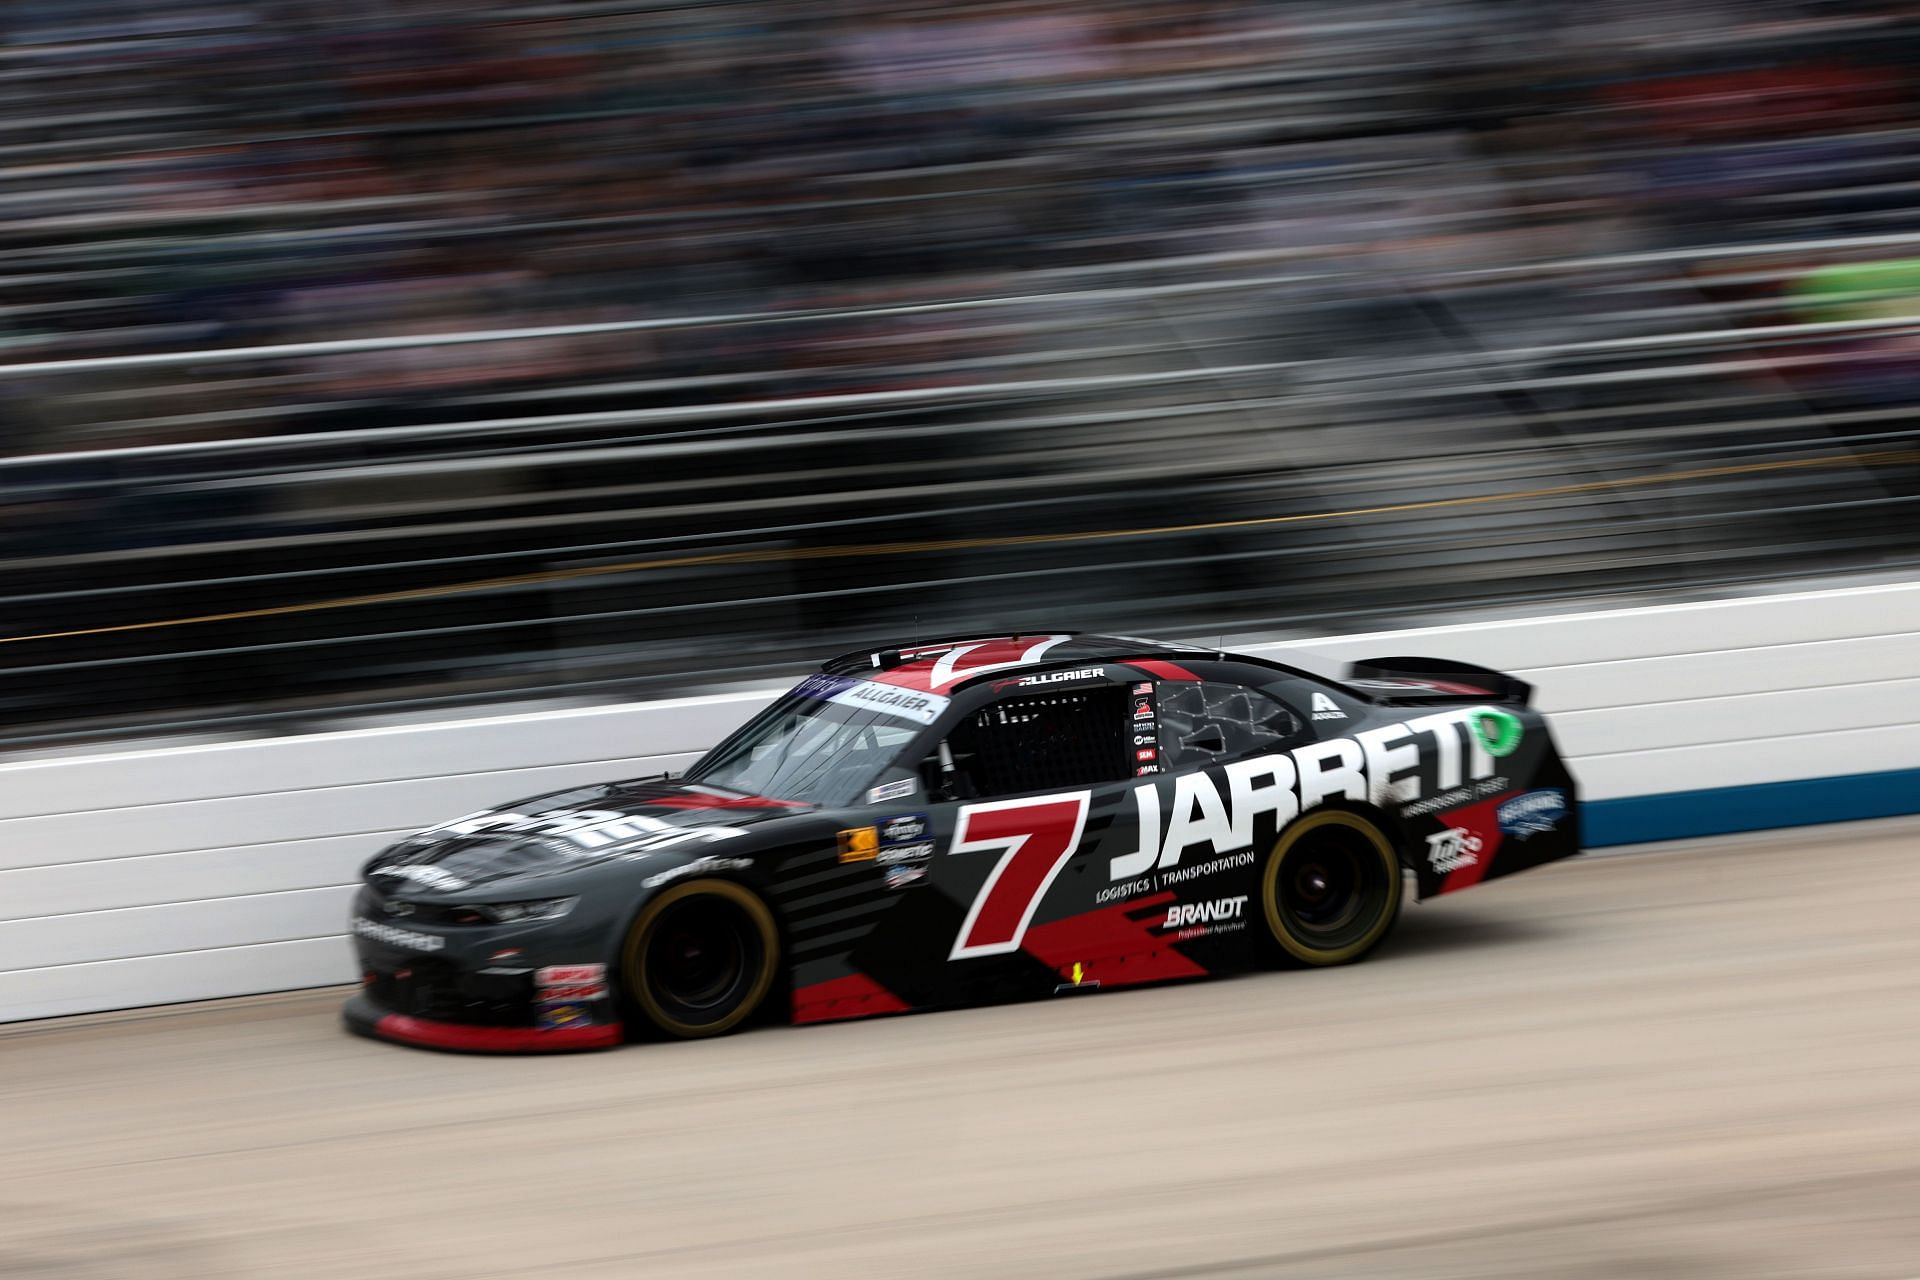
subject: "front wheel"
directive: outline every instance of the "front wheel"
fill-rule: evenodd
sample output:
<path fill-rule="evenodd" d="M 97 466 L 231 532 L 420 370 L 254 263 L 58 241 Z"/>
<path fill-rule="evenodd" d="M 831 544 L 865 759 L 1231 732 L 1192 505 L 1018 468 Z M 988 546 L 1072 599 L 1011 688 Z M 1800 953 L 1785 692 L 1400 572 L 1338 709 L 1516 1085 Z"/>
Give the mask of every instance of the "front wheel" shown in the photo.
<path fill-rule="evenodd" d="M 624 997 L 641 1028 L 676 1038 L 705 1038 L 736 1029 L 762 1004 L 774 982 L 779 960 L 778 931 L 771 912 L 761 898 L 743 885 L 725 880 L 689 880 L 661 892 L 642 907 L 628 931 L 622 948 L 620 968 Z"/>
<path fill-rule="evenodd" d="M 1359 814 L 1328 809 L 1308 815 L 1284 830 L 1260 872 L 1261 903 L 1275 959 L 1290 966 L 1319 967 L 1351 963 L 1362 958 L 1386 939 L 1398 917 L 1403 887 L 1401 867 L 1392 843 L 1373 821 Z"/>

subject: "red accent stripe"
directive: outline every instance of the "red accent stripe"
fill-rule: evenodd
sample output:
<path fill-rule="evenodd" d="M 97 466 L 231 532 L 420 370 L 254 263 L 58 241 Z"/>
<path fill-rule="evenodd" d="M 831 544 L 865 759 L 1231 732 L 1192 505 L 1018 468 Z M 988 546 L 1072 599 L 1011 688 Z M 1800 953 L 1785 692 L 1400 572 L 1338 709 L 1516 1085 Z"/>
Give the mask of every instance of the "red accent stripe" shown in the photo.
<path fill-rule="evenodd" d="M 1133 660 L 1126 664 L 1162 679 L 1182 681 L 1199 681 L 1199 677 L 1190 671 L 1174 663 L 1160 660 Z"/>
<path fill-rule="evenodd" d="M 1442 895 L 1478 885 L 1488 873 L 1504 838 L 1496 819 L 1499 805 L 1523 793 L 1518 790 L 1509 790 L 1482 802 L 1438 815 L 1442 823 L 1471 831 L 1481 839 L 1482 847 L 1474 863 L 1458 867 L 1448 873 L 1436 893 Z"/>
<path fill-rule="evenodd" d="M 1477 686 L 1458 682 L 1422 679 L 1415 682 L 1438 692 L 1460 695 L 1490 698 L 1494 696 L 1491 691 Z"/>
<path fill-rule="evenodd" d="M 595 1025 L 549 1029 L 475 1026 L 434 1021 L 401 1014 L 386 1014 L 374 1025 L 374 1033 L 382 1038 L 429 1047 L 488 1052 L 536 1052 L 611 1047 L 621 1043 L 624 1035 L 617 1025 Z"/>
<path fill-rule="evenodd" d="M 982 638 L 903 652 L 912 659 L 893 669 L 861 673 L 870 681 L 926 692 L 942 692 L 950 686 L 975 675 L 1023 665 L 1029 652 L 1052 637 L 1041 635 Z M 943 659 L 957 650 L 962 651 L 937 686 L 934 677 Z"/>
<path fill-rule="evenodd" d="M 1448 873 L 1437 892 L 1442 895 L 1478 885 L 1484 877 L 1492 861 L 1495 846 L 1484 848 L 1474 863 L 1459 867 Z"/>
<path fill-rule="evenodd" d="M 796 990 L 793 997 L 793 1023 L 804 1024 L 911 1011 L 911 1007 L 867 975 L 857 973 L 846 977 L 813 984 Z"/>
<path fill-rule="evenodd" d="M 1029 926 L 1022 948 L 1064 976 L 1076 961 L 1086 966 L 1083 978 L 1107 987 L 1207 976 L 1208 970 L 1175 948 L 1178 939 L 1160 929 L 1168 905 L 1176 901 L 1176 894 L 1165 891 L 1041 925 Z"/>

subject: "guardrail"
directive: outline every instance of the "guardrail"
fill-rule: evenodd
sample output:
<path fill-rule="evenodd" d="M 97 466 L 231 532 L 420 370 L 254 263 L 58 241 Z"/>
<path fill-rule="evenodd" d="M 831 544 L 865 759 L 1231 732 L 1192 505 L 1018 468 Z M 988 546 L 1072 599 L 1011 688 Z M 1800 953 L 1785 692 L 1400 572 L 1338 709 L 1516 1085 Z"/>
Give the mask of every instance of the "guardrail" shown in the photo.
<path fill-rule="evenodd" d="M 349 982 L 354 974 L 342 927 L 359 863 L 398 834 L 502 800 L 581 783 L 681 767 L 775 692 L 758 689 L 706 697 L 0 765 L 0 1021 Z M 1304 661 L 1343 661 L 1387 651 L 1433 653 L 1513 670 L 1532 681 L 1583 786 L 1591 846 L 1920 810 L 1920 583 L 1902 584 L 1236 646 Z"/>

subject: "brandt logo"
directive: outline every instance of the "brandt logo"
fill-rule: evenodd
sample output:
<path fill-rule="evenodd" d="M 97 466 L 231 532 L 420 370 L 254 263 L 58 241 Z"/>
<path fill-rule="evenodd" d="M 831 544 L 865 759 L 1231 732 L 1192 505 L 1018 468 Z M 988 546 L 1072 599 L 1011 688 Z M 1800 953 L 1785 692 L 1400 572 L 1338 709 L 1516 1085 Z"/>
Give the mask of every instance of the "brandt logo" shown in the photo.
<path fill-rule="evenodd" d="M 1175 930 L 1205 924 L 1242 919 L 1248 895 L 1236 895 L 1231 897 L 1202 902 L 1170 905 L 1162 925 L 1162 929 Z"/>

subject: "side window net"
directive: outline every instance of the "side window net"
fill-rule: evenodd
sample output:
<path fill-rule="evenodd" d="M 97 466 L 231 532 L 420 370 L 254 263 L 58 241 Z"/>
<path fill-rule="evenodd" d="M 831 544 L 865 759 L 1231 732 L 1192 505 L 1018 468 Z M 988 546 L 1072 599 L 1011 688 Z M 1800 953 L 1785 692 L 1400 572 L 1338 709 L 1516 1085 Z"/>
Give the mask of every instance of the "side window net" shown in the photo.
<path fill-rule="evenodd" d="M 1009 699 L 987 706 L 954 730 L 949 740 L 957 769 L 970 779 L 977 796 L 991 796 L 1125 780 L 1133 776 L 1126 732 L 1127 693 L 1124 687 L 1114 686 Z"/>
<path fill-rule="evenodd" d="M 1214 682 L 1161 682 L 1158 687 L 1158 707 L 1163 759 L 1174 769 L 1198 767 L 1295 745 L 1309 737 L 1302 721 L 1284 705 L 1265 694 L 1241 686 Z"/>

